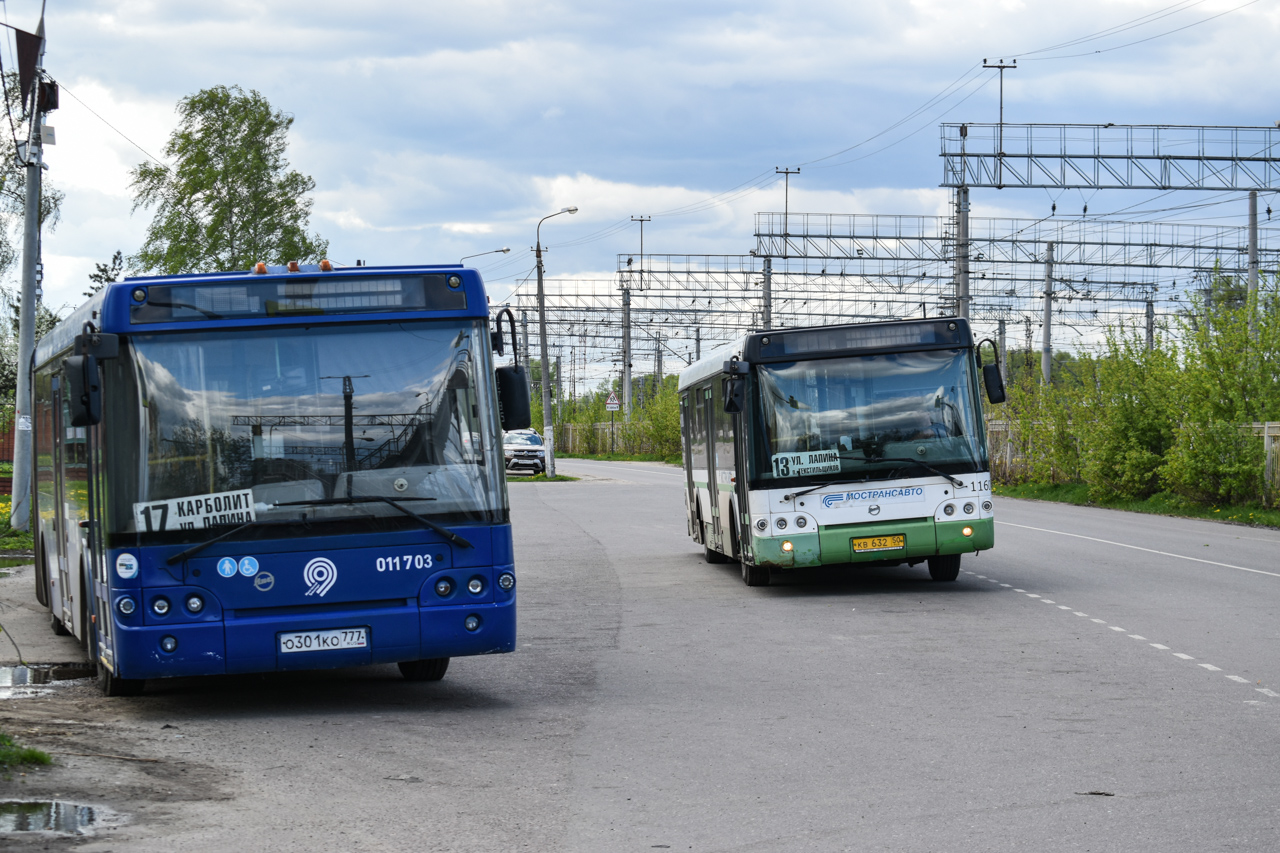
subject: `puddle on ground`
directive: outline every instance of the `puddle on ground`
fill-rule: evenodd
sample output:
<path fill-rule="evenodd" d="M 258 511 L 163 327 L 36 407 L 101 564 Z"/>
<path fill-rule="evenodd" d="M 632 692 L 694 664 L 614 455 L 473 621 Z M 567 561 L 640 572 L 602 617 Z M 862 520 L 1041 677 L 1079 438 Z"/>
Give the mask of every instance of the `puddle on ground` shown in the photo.
<path fill-rule="evenodd" d="M 37 695 L 40 691 L 31 688 L 50 684 L 54 682 L 96 677 L 96 669 L 86 663 L 65 663 L 61 664 L 31 664 L 23 666 L 0 666 L 0 699 L 15 698 Z"/>
<path fill-rule="evenodd" d="M 83 835 L 95 828 L 104 816 L 103 811 L 97 807 L 54 799 L 53 801 L 0 801 L 0 834 L 49 832 L 72 835 Z"/>

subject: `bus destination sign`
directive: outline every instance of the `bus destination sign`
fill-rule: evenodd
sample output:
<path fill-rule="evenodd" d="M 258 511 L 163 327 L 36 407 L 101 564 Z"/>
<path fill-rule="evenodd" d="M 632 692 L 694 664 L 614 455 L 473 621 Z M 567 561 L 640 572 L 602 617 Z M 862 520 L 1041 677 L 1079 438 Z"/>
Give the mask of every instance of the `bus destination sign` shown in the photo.
<path fill-rule="evenodd" d="M 838 473 L 841 467 L 838 450 L 783 453 L 774 454 L 772 458 L 774 476 L 778 478 L 816 475 L 821 474 Z"/>
<path fill-rule="evenodd" d="M 193 496 L 134 504 L 133 508 L 136 530 L 148 532 L 198 529 L 227 524 L 240 524 L 256 520 L 253 493 L 251 489 L 228 492 Z"/>

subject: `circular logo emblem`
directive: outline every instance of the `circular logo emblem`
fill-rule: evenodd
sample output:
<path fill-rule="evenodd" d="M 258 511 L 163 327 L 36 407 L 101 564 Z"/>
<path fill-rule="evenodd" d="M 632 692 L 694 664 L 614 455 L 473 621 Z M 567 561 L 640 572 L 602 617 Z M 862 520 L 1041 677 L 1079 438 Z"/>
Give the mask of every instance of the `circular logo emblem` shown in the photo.
<path fill-rule="evenodd" d="M 238 566 L 235 559 L 228 557 L 221 558 L 217 565 L 217 571 L 221 576 L 229 578 L 235 576 L 238 570 Z"/>
<path fill-rule="evenodd" d="M 880 512 L 880 505 L 872 505 L 868 507 L 869 513 L 874 516 L 878 515 Z"/>
<path fill-rule="evenodd" d="M 247 577 L 251 577 L 257 574 L 259 570 L 259 564 L 255 557 L 247 556 L 240 560 L 238 567 L 240 574 Z"/>
<path fill-rule="evenodd" d="M 117 557 L 116 564 L 116 570 L 119 577 L 123 579 L 131 579 L 137 576 L 139 569 L 139 564 L 136 556 L 128 553 L 122 553 Z"/>
<path fill-rule="evenodd" d="M 267 572 L 260 572 L 254 579 L 254 588 L 262 592 L 270 591 L 274 585 L 274 576 Z"/>
<path fill-rule="evenodd" d="M 304 582 L 309 585 L 306 596 L 316 595 L 323 597 L 332 587 L 336 581 L 337 575 L 337 569 L 333 562 L 323 557 L 317 557 L 308 562 L 304 568 L 303 573 Z"/>

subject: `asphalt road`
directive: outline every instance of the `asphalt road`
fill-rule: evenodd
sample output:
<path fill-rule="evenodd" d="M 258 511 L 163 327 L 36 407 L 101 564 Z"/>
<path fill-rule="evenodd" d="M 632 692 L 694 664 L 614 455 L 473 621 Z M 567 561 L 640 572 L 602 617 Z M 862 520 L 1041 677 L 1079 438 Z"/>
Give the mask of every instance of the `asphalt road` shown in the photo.
<path fill-rule="evenodd" d="M 179 802 L 151 795 L 117 803 L 105 781 L 101 799 L 132 815 L 132 823 L 82 850 L 416 850 L 699 851 L 1194 851 L 1275 849 L 1280 835 L 1276 765 L 1280 730 L 1280 533 L 1235 526 L 999 499 L 996 550 L 964 561 L 957 583 L 933 584 L 924 568 L 803 573 L 766 588 L 746 588 L 735 566 L 709 566 L 684 531 L 679 470 L 658 465 L 560 460 L 561 472 L 584 477 L 578 482 L 511 485 L 520 590 L 519 653 L 457 660 L 439 684 L 405 684 L 393 668 L 158 683 L 142 699 L 90 700 L 87 691 L 63 715 L 88 708 L 145 754 L 199 773 L 209 796 L 188 785 Z"/>

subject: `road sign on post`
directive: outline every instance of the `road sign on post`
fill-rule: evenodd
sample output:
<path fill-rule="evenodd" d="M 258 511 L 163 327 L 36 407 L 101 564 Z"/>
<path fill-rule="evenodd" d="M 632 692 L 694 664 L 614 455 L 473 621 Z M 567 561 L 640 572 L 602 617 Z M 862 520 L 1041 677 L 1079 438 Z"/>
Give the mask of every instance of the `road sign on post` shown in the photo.
<path fill-rule="evenodd" d="M 611 392 L 606 402 L 606 410 L 611 412 L 620 410 L 621 406 L 616 394 L 617 393 Z"/>

